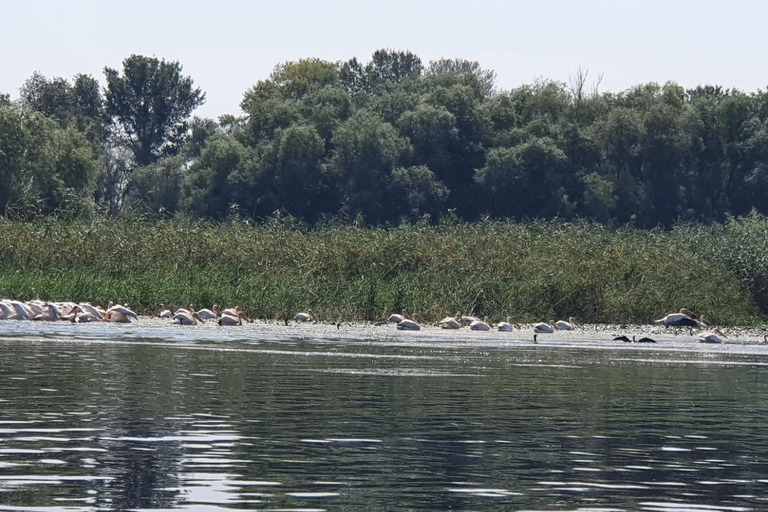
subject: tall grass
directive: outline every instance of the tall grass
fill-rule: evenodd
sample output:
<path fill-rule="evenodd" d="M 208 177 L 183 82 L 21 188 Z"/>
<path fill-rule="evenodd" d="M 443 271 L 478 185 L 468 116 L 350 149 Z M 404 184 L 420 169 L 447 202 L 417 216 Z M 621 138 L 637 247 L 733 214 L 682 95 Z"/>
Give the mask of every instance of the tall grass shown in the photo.
<path fill-rule="evenodd" d="M 763 296 L 755 294 L 743 272 L 737 271 L 725 256 L 704 249 L 690 237 L 700 237 L 709 248 L 716 245 L 714 238 L 730 236 L 729 226 L 672 231 L 609 230 L 594 224 L 484 222 L 473 224 L 448 222 L 436 227 L 413 225 L 390 228 L 361 229 L 351 226 L 328 225 L 309 230 L 288 221 L 275 219 L 258 226 L 236 221 L 219 224 L 178 220 L 153 222 L 100 220 L 87 223 L 68 223 L 46 220 L 30 224 L 0 220 L 0 297 L 128 303 L 144 313 L 151 313 L 162 303 L 169 306 L 239 305 L 258 318 L 291 318 L 297 311 L 310 307 L 324 320 L 380 320 L 403 308 L 433 320 L 458 311 L 500 319 L 510 315 L 523 322 L 573 316 L 584 322 L 645 322 L 683 306 L 703 312 L 720 324 L 751 324 L 761 321 L 757 300 Z"/>

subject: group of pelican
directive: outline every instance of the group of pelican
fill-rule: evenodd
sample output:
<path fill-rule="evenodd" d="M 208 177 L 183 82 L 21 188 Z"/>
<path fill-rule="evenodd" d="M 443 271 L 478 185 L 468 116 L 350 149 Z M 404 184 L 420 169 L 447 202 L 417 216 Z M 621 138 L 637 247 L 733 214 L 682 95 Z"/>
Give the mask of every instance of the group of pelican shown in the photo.
<path fill-rule="evenodd" d="M 110 303 L 106 309 L 89 303 L 59 302 L 47 302 L 39 300 L 23 301 L 4 299 L 0 301 L 0 320 L 62 321 L 69 321 L 73 323 L 103 322 L 128 323 L 133 319 L 138 319 L 138 315 L 126 305 Z"/>
<path fill-rule="evenodd" d="M 690 329 L 707 329 L 709 322 L 703 315 L 698 315 L 685 308 L 681 308 L 678 312 L 669 313 L 660 319 L 654 320 L 654 324 L 663 325 L 666 327 L 686 327 Z M 719 328 L 713 328 L 712 330 L 701 333 L 698 337 L 698 341 L 702 343 L 722 343 L 727 336 Z"/>
<path fill-rule="evenodd" d="M 126 304 L 122 305 L 110 302 L 108 307 L 104 308 L 85 302 L 49 302 L 38 300 L 24 301 L 1 299 L 0 304 L 0 320 L 65 321 L 76 323 L 102 322 L 127 323 L 138 319 L 138 315 Z M 219 310 L 219 306 L 197 310 L 191 305 L 187 308 L 179 308 L 173 313 L 162 305 L 156 317 L 171 319 L 175 323 L 183 325 L 193 325 L 207 321 L 214 321 L 222 326 L 238 326 L 252 321 L 240 307 Z M 480 318 L 458 312 L 453 316 L 446 317 L 435 324 L 442 329 L 461 329 L 466 327 L 474 331 L 511 331 L 522 327 L 510 317 L 496 324 L 489 321 L 488 317 Z M 670 327 L 681 327 L 704 330 L 708 328 L 708 320 L 703 316 L 698 315 L 682 307 L 679 311 L 667 314 L 661 318 L 654 320 L 654 324 Z M 549 334 L 559 331 L 569 331 L 580 327 L 571 316 L 568 321 L 562 320 L 533 324 L 534 342 L 537 334 Z M 402 313 L 389 315 L 388 322 L 396 324 L 397 330 L 419 331 L 424 321 L 418 314 L 410 315 L 403 309 Z M 704 343 L 722 343 L 727 336 L 719 329 L 713 328 L 698 335 L 698 341 Z M 294 320 L 299 323 L 318 322 L 318 316 L 310 309 L 295 315 Z M 634 336 L 630 339 L 626 336 L 617 336 L 613 341 L 656 343 L 653 339 L 645 337 L 638 339 Z"/>
<path fill-rule="evenodd" d="M 488 317 L 479 318 L 471 315 L 463 315 L 458 311 L 454 316 L 445 317 L 438 322 L 437 326 L 443 329 L 459 329 L 466 327 L 474 331 L 489 331 L 493 329 L 506 332 L 522 328 L 518 323 L 508 316 L 505 321 L 494 324 L 489 321 Z M 404 310 L 400 313 L 393 313 L 388 318 L 388 322 L 395 323 L 398 330 L 420 330 L 423 321 L 418 314 L 410 315 Z M 573 317 L 570 317 L 568 321 L 560 320 L 556 322 L 534 324 L 534 333 L 552 333 L 558 330 L 572 330 L 578 327 Z"/>
<path fill-rule="evenodd" d="M 239 306 L 232 308 L 228 308 L 220 311 L 218 305 L 214 304 L 212 309 L 204 308 L 196 311 L 192 305 L 187 308 L 179 308 L 173 313 L 161 303 L 160 310 L 156 315 L 160 318 L 165 318 L 170 319 L 175 323 L 183 325 L 195 325 L 199 323 L 205 323 L 206 320 L 215 320 L 218 325 L 225 326 L 240 326 L 245 321 L 251 322 L 251 320 Z"/>

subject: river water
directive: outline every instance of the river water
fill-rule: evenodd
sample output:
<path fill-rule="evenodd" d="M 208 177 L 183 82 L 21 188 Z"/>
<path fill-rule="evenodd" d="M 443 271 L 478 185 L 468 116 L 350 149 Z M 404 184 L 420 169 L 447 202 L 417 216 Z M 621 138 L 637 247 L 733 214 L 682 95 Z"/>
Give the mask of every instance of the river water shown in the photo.
<path fill-rule="evenodd" d="M 684 338 L 661 339 L 658 345 L 641 347 L 608 341 L 611 336 L 541 337 L 538 346 L 522 333 L 398 333 L 390 328 L 310 327 L 185 328 L 150 322 L 125 327 L 4 322 L 0 324 L 0 509 L 32 512 L 177 509 L 194 511 L 245 510 L 285 510 L 623 511 L 636 510 L 682 512 L 768 510 L 768 346 L 749 344 L 703 346 Z"/>

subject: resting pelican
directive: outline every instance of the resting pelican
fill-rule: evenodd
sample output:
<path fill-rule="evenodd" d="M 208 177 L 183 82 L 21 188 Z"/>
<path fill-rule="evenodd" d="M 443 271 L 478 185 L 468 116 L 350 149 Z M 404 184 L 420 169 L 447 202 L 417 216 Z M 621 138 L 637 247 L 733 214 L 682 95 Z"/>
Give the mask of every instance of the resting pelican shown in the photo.
<path fill-rule="evenodd" d="M 408 318 L 404 318 L 404 319 L 397 323 L 396 328 L 399 330 L 420 330 L 420 325 L 416 322 Z"/>
<path fill-rule="evenodd" d="M 16 312 L 4 301 L 0 301 L 0 320 L 16 319 Z"/>
<path fill-rule="evenodd" d="M 8 303 L 14 310 L 16 314 L 16 319 L 27 320 L 34 318 L 38 313 L 33 312 L 26 304 L 16 300 L 12 300 Z"/>
<path fill-rule="evenodd" d="M 166 309 L 164 305 L 165 304 L 160 304 L 160 311 L 156 315 L 160 318 L 171 318 L 173 315 L 170 310 Z"/>
<path fill-rule="evenodd" d="M 569 321 L 560 320 L 554 323 L 554 327 L 559 330 L 571 330 L 576 329 L 577 325 L 573 317 L 569 317 Z"/>
<path fill-rule="evenodd" d="M 41 321 L 58 321 L 60 318 L 60 310 L 56 307 L 50 304 L 46 304 L 43 310 L 43 312 L 35 316 L 32 320 Z"/>
<path fill-rule="evenodd" d="M 507 331 L 505 332 L 511 331 L 515 328 L 520 329 L 520 325 L 514 322 L 512 318 L 508 316 L 505 322 L 501 322 L 496 326 L 499 331 Z"/>
<path fill-rule="evenodd" d="M 108 308 L 106 312 L 105 319 L 110 322 L 119 323 L 130 323 L 132 318 L 138 321 L 138 315 L 128 307 L 117 304 L 119 305 L 113 305 Z"/>
<path fill-rule="evenodd" d="M 487 322 L 487 317 L 485 317 L 483 321 L 479 320 L 473 321 L 470 325 L 470 330 L 487 331 L 489 331 L 491 327 Z"/>
<path fill-rule="evenodd" d="M 235 306 L 234 308 L 228 308 L 224 310 L 219 312 L 219 316 L 228 315 L 233 317 L 237 317 L 238 313 L 243 312 L 243 317 L 246 321 L 250 322 L 251 320 L 239 306 Z"/>
<path fill-rule="evenodd" d="M 480 320 L 479 318 L 474 316 L 468 315 L 464 316 L 462 316 L 462 323 L 465 325 L 470 325 L 473 323 L 472 322 Z"/>
<path fill-rule="evenodd" d="M 388 322 L 393 323 L 398 323 L 405 319 L 405 310 L 403 310 L 402 314 L 392 313 L 388 318 Z"/>
<path fill-rule="evenodd" d="M 188 314 L 180 311 L 177 311 L 172 318 L 176 322 L 182 325 L 195 325 L 199 322 L 201 323 L 205 323 L 203 319 L 198 316 L 196 312 L 192 312 Z"/>
<path fill-rule="evenodd" d="M 228 315 L 222 315 L 218 320 L 218 324 L 221 326 L 238 326 L 242 325 L 242 320 L 243 322 L 244 315 L 242 311 L 239 311 L 236 317 Z"/>
<path fill-rule="evenodd" d="M 83 323 L 98 322 L 103 320 L 99 317 L 83 310 L 80 305 L 76 305 L 71 311 L 69 315 L 66 317 L 70 322 L 75 323 Z"/>
<path fill-rule="evenodd" d="M 220 314 L 217 304 L 214 304 L 211 311 L 211 309 L 204 308 L 196 312 L 199 317 L 205 319 L 205 320 L 217 318 L 221 315 Z"/>
<path fill-rule="evenodd" d="M 295 320 L 300 323 L 307 322 L 317 322 L 317 317 L 310 308 L 307 312 L 301 312 L 296 315 Z"/>
<path fill-rule="evenodd" d="M 727 337 L 723 332 L 716 328 L 711 331 L 703 333 L 699 336 L 699 343 L 723 343 L 723 338 Z"/>
<path fill-rule="evenodd" d="M 547 323 L 545 323 L 541 322 L 534 325 L 534 332 L 537 333 L 554 333 L 555 329 L 555 328 L 552 323 L 553 322 Z"/>
<path fill-rule="evenodd" d="M 454 317 L 445 317 L 439 322 L 439 326 L 444 329 L 459 329 L 462 325 L 461 316 L 458 312 Z"/>
<path fill-rule="evenodd" d="M 103 320 L 104 316 L 106 312 L 100 308 L 93 306 L 89 303 L 82 303 L 78 305 L 81 312 L 90 314 L 95 317 L 99 320 Z"/>

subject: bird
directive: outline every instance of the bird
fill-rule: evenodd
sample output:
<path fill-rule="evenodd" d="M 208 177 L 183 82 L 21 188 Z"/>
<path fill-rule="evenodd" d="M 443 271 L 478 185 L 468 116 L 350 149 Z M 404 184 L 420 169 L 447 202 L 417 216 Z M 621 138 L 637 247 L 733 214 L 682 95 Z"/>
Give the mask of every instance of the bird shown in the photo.
<path fill-rule="evenodd" d="M 160 304 L 160 310 L 157 314 L 157 317 L 162 318 L 171 318 L 173 315 L 170 310 L 165 308 L 164 304 Z"/>
<path fill-rule="evenodd" d="M 470 325 L 470 330 L 481 331 L 489 331 L 491 327 L 488 323 L 487 318 L 488 317 L 484 317 L 484 320 L 477 320 L 473 321 Z"/>
<path fill-rule="evenodd" d="M 569 321 L 559 320 L 554 323 L 554 327 L 559 330 L 571 330 L 576 329 L 577 325 L 573 317 L 569 317 Z"/>
<path fill-rule="evenodd" d="M 537 341 L 537 334 L 534 334 L 533 337 L 533 343 L 535 344 L 539 343 Z"/>
<path fill-rule="evenodd" d="M 76 305 L 70 312 L 70 313 L 67 317 L 68 320 L 73 323 L 86 323 L 97 322 L 102 321 L 103 318 L 97 316 L 89 312 L 83 310 L 80 305 Z"/>
<path fill-rule="evenodd" d="M 187 313 L 181 311 L 177 311 L 172 318 L 176 322 L 182 325 L 195 325 L 199 322 L 201 323 L 205 323 L 203 319 L 198 316 L 196 312 Z"/>
<path fill-rule="evenodd" d="M 421 328 L 419 324 L 413 320 L 405 318 L 396 324 L 396 328 L 399 330 L 420 330 Z"/>
<path fill-rule="evenodd" d="M 555 328 L 552 323 L 553 322 L 547 323 L 541 322 L 534 325 L 534 332 L 537 333 L 554 333 L 555 329 Z"/>
<path fill-rule="evenodd" d="M 89 303 L 79 303 L 79 308 L 82 313 L 87 313 L 95 317 L 99 320 L 103 320 L 106 311 L 105 311 L 99 307 L 95 307 Z"/>
<path fill-rule="evenodd" d="M 716 328 L 711 331 L 706 332 L 699 335 L 699 343 L 723 343 L 723 338 L 727 337 L 723 332 Z"/>
<path fill-rule="evenodd" d="M 414 314 L 413 316 L 409 316 L 404 308 L 402 312 L 403 319 L 397 323 L 396 328 L 399 330 L 421 330 L 420 323 L 422 320 L 418 314 Z"/>
<path fill-rule="evenodd" d="M 511 331 L 515 328 L 520 329 L 520 325 L 514 322 L 512 318 L 508 316 L 505 322 L 501 322 L 498 324 L 496 326 L 499 331 Z"/>
<path fill-rule="evenodd" d="M 17 319 L 15 310 L 11 308 L 11 306 L 4 301 L 0 301 L 0 320 Z"/>
<path fill-rule="evenodd" d="M 680 312 L 668 314 L 661 318 L 653 321 L 656 324 L 661 324 L 667 327 L 681 327 L 702 328 L 706 328 L 703 316 L 698 319 L 690 315 L 690 311 L 685 308 L 681 308 Z"/>
<path fill-rule="evenodd" d="M 458 313 L 453 317 L 445 317 L 439 322 L 439 326 L 444 329 L 458 329 L 462 327 L 461 315 Z"/>
<path fill-rule="evenodd" d="M 220 314 L 217 303 L 216 305 L 215 303 L 211 309 L 204 308 L 196 312 L 199 317 L 205 319 L 205 320 L 217 318 L 221 315 Z"/>
<path fill-rule="evenodd" d="M 614 336 L 613 341 L 631 342 L 633 340 L 630 340 L 626 335 L 623 335 L 615 337 Z"/>
<path fill-rule="evenodd" d="M 389 316 L 387 321 L 391 323 L 398 323 L 402 321 L 405 317 L 405 310 L 403 310 L 402 314 L 400 314 L 394 313 Z"/>
<path fill-rule="evenodd" d="M 648 337 L 644 337 L 637 340 L 636 341 L 634 335 L 633 338 L 633 342 L 642 343 L 657 343 L 656 340 L 653 339 Z"/>
<path fill-rule="evenodd" d="M 107 321 L 112 322 L 123 323 L 127 323 L 131 322 L 131 318 L 138 320 L 138 315 L 133 311 L 127 307 L 117 304 L 119 305 L 112 305 L 107 309 L 105 317 Z"/>
<path fill-rule="evenodd" d="M 28 320 L 33 318 L 39 313 L 35 313 L 27 304 L 14 300 L 10 300 L 9 305 L 15 310 L 16 319 L 24 320 Z"/>
<path fill-rule="evenodd" d="M 242 325 L 242 320 L 243 322 L 244 315 L 241 310 L 236 317 L 229 315 L 222 315 L 218 320 L 218 324 L 221 326 L 238 326 Z"/>
<path fill-rule="evenodd" d="M 479 318 L 471 315 L 466 315 L 462 316 L 462 323 L 465 325 L 470 325 L 473 323 L 472 322 L 480 320 Z"/>
<path fill-rule="evenodd" d="M 39 321 L 58 321 L 60 318 L 60 310 L 52 304 L 46 304 L 42 313 L 36 315 L 32 320 Z"/>
<path fill-rule="evenodd" d="M 238 305 L 233 308 L 228 308 L 222 311 L 218 311 L 220 316 L 227 315 L 235 317 L 240 313 L 244 314 L 242 318 L 248 322 L 253 322 L 248 316 Z M 286 326 L 288 320 L 286 318 Z"/>
<path fill-rule="evenodd" d="M 300 323 L 307 322 L 317 322 L 317 317 L 310 308 L 307 312 L 301 312 L 296 315 L 295 320 Z"/>

